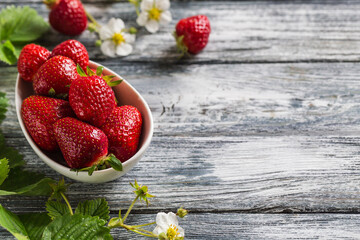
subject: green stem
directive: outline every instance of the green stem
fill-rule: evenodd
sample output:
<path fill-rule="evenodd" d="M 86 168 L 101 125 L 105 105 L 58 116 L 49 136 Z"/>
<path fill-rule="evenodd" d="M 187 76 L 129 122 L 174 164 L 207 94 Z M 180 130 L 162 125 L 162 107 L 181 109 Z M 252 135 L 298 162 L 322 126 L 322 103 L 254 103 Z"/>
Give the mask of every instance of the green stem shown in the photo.
<path fill-rule="evenodd" d="M 150 234 L 142 233 L 142 232 L 135 230 L 129 229 L 132 231 L 141 235 L 154 238 L 158 238 L 159 237 L 153 234 L 154 233 Z"/>
<path fill-rule="evenodd" d="M 139 225 L 132 225 L 132 227 L 139 228 L 140 227 L 152 225 L 157 223 L 156 222 L 152 222 L 150 223 Z"/>
<path fill-rule="evenodd" d="M 123 224 L 124 223 L 126 219 L 133 207 L 135 203 L 139 197 L 140 196 L 136 196 L 136 197 L 131 204 L 126 213 L 123 219 L 122 220 Z"/>
<path fill-rule="evenodd" d="M 100 26 L 95 19 L 89 12 L 85 10 L 85 12 L 90 21 L 98 27 Z"/>
<path fill-rule="evenodd" d="M 60 192 L 61 195 L 65 201 L 69 209 L 71 215 L 73 215 L 73 211 L 69 202 L 68 201 L 67 197 L 63 194 L 65 193 Z"/>

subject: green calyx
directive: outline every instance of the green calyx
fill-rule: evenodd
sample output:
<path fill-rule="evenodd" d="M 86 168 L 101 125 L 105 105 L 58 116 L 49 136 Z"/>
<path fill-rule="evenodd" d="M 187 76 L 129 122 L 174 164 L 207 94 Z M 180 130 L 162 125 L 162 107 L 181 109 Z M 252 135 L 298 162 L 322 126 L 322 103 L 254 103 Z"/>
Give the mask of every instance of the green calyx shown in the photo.
<path fill-rule="evenodd" d="M 180 58 L 184 56 L 185 55 L 189 55 L 188 51 L 188 47 L 185 45 L 183 41 L 184 35 L 178 36 L 175 30 L 173 33 L 173 35 L 176 41 L 176 46 L 179 53 L 180 51 Z"/>
<path fill-rule="evenodd" d="M 92 175 L 94 171 L 107 169 L 107 168 L 111 167 L 115 170 L 118 171 L 122 171 L 123 169 L 122 162 L 118 159 L 113 154 L 109 154 L 108 156 L 102 159 L 96 163 L 89 167 L 87 167 L 79 169 L 71 169 L 71 171 L 80 172 L 88 172 L 89 177 L 90 176 Z"/>
<path fill-rule="evenodd" d="M 82 77 L 95 76 L 95 75 L 100 77 L 100 75 L 110 87 L 113 87 L 118 85 L 123 81 L 122 79 L 113 81 L 111 80 L 116 76 L 112 75 L 101 76 L 103 71 L 104 67 L 102 66 L 98 66 L 96 70 L 96 74 L 88 65 L 86 69 L 86 74 L 79 64 L 77 64 L 77 70 L 78 74 Z"/>
<path fill-rule="evenodd" d="M 54 6 L 58 4 L 59 0 L 43 0 L 44 4 L 46 4 L 48 8 L 52 9 Z"/>

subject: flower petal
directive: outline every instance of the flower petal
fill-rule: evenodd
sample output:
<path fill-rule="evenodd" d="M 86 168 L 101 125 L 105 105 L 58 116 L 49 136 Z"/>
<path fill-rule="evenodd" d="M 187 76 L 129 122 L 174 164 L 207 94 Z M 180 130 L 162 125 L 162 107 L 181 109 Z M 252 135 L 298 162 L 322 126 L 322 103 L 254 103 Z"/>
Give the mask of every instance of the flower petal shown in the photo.
<path fill-rule="evenodd" d="M 161 13 L 160 19 L 159 21 L 161 25 L 165 25 L 169 23 L 169 21 L 170 23 L 172 19 L 171 12 L 169 11 L 165 11 Z"/>
<path fill-rule="evenodd" d="M 161 10 L 168 10 L 170 7 L 170 1 L 168 0 L 156 0 L 155 4 L 156 8 L 157 8 Z"/>
<path fill-rule="evenodd" d="M 172 213 L 174 212 L 169 212 L 167 215 L 167 221 L 168 225 L 172 225 L 170 224 L 177 226 L 178 226 L 178 220 L 176 214 Z"/>
<path fill-rule="evenodd" d="M 122 19 L 118 18 L 114 19 L 116 18 L 111 18 L 108 24 L 109 28 L 115 33 L 120 33 L 123 28 L 125 28 L 125 25 Z"/>
<path fill-rule="evenodd" d="M 177 226 L 180 237 L 184 237 L 185 236 L 184 229 L 182 228 L 183 227 Z"/>
<path fill-rule="evenodd" d="M 135 34 L 123 33 L 122 34 L 124 38 L 126 43 L 131 43 L 135 42 Z"/>
<path fill-rule="evenodd" d="M 116 54 L 120 56 L 126 56 L 130 54 L 132 52 L 133 48 L 130 44 L 126 43 L 123 43 L 119 45 L 116 48 Z"/>
<path fill-rule="evenodd" d="M 107 25 L 103 26 L 102 26 L 99 31 L 99 35 L 101 40 L 106 40 L 112 38 L 112 37 L 114 33 Z"/>
<path fill-rule="evenodd" d="M 116 47 L 113 41 L 111 40 L 106 40 L 102 43 L 100 48 L 103 54 L 110 57 L 115 57 L 115 49 Z"/>
<path fill-rule="evenodd" d="M 163 225 L 158 225 L 158 227 L 157 225 L 153 231 L 154 234 L 158 235 L 164 232 L 165 234 L 167 231 L 168 227 Z"/>
<path fill-rule="evenodd" d="M 150 20 L 146 22 L 145 27 L 150 33 L 154 33 L 158 31 L 159 29 L 159 23 L 157 21 L 153 20 Z"/>
<path fill-rule="evenodd" d="M 140 7 L 142 11 L 146 11 L 150 10 L 153 6 L 154 2 L 154 0 L 142 0 L 140 6 Z"/>
<path fill-rule="evenodd" d="M 142 12 L 141 12 L 136 21 L 139 26 L 145 26 L 146 23 L 148 19 L 148 12 L 144 11 Z"/>
<path fill-rule="evenodd" d="M 158 214 L 157 212 L 156 220 L 156 224 L 162 226 L 160 225 L 164 225 L 168 226 L 167 216 L 168 216 L 167 214 L 163 212 L 159 212 Z"/>

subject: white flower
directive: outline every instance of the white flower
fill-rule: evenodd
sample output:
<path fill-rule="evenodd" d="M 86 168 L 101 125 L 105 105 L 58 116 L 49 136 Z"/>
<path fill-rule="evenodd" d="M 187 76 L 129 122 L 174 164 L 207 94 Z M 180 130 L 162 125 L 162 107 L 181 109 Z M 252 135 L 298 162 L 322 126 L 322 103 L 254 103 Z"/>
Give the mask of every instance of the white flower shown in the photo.
<path fill-rule="evenodd" d="M 120 19 L 111 18 L 109 22 L 106 25 L 101 27 L 99 31 L 100 39 L 103 41 L 100 48 L 103 53 L 104 54 L 111 57 L 115 57 L 116 55 L 123 56 L 127 56 L 132 52 L 133 48 L 130 44 L 135 41 L 135 35 L 125 32 L 125 26 L 124 22 Z"/>
<path fill-rule="evenodd" d="M 167 214 L 163 212 L 161 212 L 157 214 L 156 219 L 156 223 L 157 225 L 153 231 L 153 233 L 157 235 L 164 234 L 166 237 L 166 239 L 173 240 L 181 238 L 185 237 L 184 236 L 184 229 L 179 226 L 178 225 L 178 220 L 175 213 L 170 212 Z"/>
<path fill-rule="evenodd" d="M 140 5 L 141 11 L 136 21 L 141 26 L 145 26 L 145 27 L 149 32 L 154 33 L 158 31 L 159 29 L 159 25 L 164 25 L 168 23 L 172 20 L 171 14 L 169 10 L 170 6 L 170 1 L 168 0 L 142 0 Z"/>

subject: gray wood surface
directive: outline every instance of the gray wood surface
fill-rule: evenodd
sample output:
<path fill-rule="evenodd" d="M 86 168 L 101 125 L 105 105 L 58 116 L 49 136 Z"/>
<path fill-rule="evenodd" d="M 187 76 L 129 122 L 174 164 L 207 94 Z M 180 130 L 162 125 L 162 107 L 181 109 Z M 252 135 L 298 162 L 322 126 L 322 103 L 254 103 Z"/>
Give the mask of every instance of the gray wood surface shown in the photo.
<path fill-rule="evenodd" d="M 89 50 L 91 59 L 107 66 L 127 79 L 145 98 L 153 112 L 155 127 L 153 141 L 144 157 L 135 169 L 116 181 L 99 186 L 74 182 L 68 195 L 74 207 L 78 201 L 104 196 L 109 202 L 112 214 L 116 214 L 119 208 L 125 209 L 134 198 L 128 183 L 136 179 L 147 186 L 156 197 L 148 208 L 137 204 L 131 222 L 151 221 L 158 211 L 175 211 L 181 205 L 193 212 L 182 222 L 188 239 L 359 239 L 360 200 L 360 142 L 360 77 L 359 73 L 360 31 L 359 2 L 353 1 L 336 2 L 328 1 L 267 2 L 213 1 L 172 1 L 173 22 L 158 33 L 151 35 L 141 30 L 138 36 L 133 54 L 126 58 L 105 59 L 93 45 L 95 38 L 91 33 L 85 33 L 78 38 Z M 2 126 L 8 144 L 17 148 L 24 154 L 28 168 L 57 179 L 61 176 L 49 168 L 36 156 L 26 141 L 17 122 L 14 106 L 14 87 L 17 68 L 0 63 L 0 91 L 6 92 L 13 103 Z M 212 26 L 211 42 L 202 53 L 192 58 L 178 60 L 171 32 L 178 19 L 200 13 L 208 15 Z M 121 17 L 134 26 L 135 16 L 132 8 L 128 3 L 107 1 L 84 1 L 88 10 L 101 22 L 105 22 L 111 17 Z M 2 204 L 17 213 L 43 211 L 46 198 L 10 196 L 0 198 Z M 52 31 L 39 42 L 50 49 L 67 38 Z M 20 5 L 26 4 L 36 8 L 45 18 L 48 10 L 38 1 L 16 1 Z M 136 236 L 119 230 L 113 233 L 120 239 L 140 239 Z M 12 238 L 4 230 L 0 230 L 0 239 Z M 0 9 L 14 1 L 0 1 Z"/>

